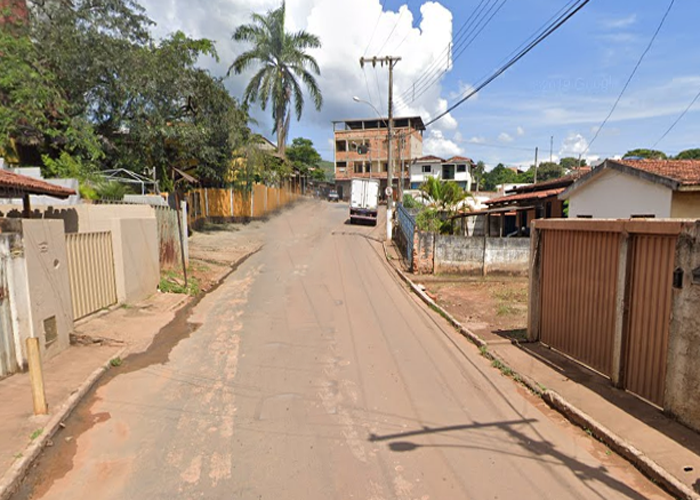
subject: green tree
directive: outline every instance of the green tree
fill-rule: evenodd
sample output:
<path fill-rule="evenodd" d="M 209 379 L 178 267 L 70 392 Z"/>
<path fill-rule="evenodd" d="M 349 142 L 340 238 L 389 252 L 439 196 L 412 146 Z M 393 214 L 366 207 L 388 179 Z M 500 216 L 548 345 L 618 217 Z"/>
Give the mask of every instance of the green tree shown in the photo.
<path fill-rule="evenodd" d="M 309 139 L 299 137 L 294 139 L 293 140 L 291 145 L 287 146 L 286 151 L 287 159 L 297 168 L 305 172 L 312 168 L 316 167 L 321 162 L 321 156 L 313 146 L 313 142 Z"/>
<path fill-rule="evenodd" d="M 537 182 L 542 182 L 559 178 L 565 175 L 565 170 L 563 166 L 559 164 L 552 162 L 544 162 L 539 165 L 537 171 Z"/>
<path fill-rule="evenodd" d="M 479 191 L 483 182 L 485 173 L 485 163 L 482 161 L 478 161 L 473 170 L 474 181 L 476 185 L 476 191 Z"/>
<path fill-rule="evenodd" d="M 494 191 L 498 185 L 518 182 L 518 174 L 513 170 L 504 166 L 503 164 L 499 163 L 498 165 L 484 175 L 484 184 L 483 186 L 486 191 Z"/>
<path fill-rule="evenodd" d="M 450 212 L 456 210 L 460 202 L 471 195 L 463 189 L 454 181 L 441 181 L 434 177 L 428 177 L 426 181 L 419 188 L 430 207 L 443 211 Z"/>
<path fill-rule="evenodd" d="M 240 26 L 234 31 L 233 40 L 252 43 L 253 47 L 236 58 L 228 70 L 239 74 L 257 62 L 262 66 L 249 82 L 244 93 L 245 103 L 259 102 L 264 111 L 271 104 L 274 129 L 277 133 L 278 151 L 282 157 L 285 153 L 285 146 L 291 118 L 291 106 L 293 105 L 297 120 L 301 119 L 304 103 L 304 96 L 299 80 L 304 84 L 314 102 L 316 109 L 320 111 L 323 101 L 321 91 L 313 74 L 320 75 L 320 69 L 315 59 L 305 51 L 322 47 L 318 37 L 305 31 L 290 33 L 285 30 L 285 2 L 279 8 L 269 11 L 264 15 L 252 14 L 252 23 Z"/>
<path fill-rule="evenodd" d="M 650 149 L 645 149 L 641 148 L 628 151 L 623 157 L 640 157 L 646 159 L 653 159 L 657 160 L 661 159 L 663 160 L 667 159 L 667 155 L 661 151 Z"/>
<path fill-rule="evenodd" d="M 676 157 L 676 159 L 683 160 L 700 160 L 700 147 L 695 149 L 690 149 L 680 152 Z"/>
<path fill-rule="evenodd" d="M 566 157 L 561 159 L 559 163 L 562 168 L 567 172 L 576 169 L 580 166 L 586 166 L 587 164 L 585 158 L 582 158 L 579 165 L 579 159 L 572 157 Z"/>

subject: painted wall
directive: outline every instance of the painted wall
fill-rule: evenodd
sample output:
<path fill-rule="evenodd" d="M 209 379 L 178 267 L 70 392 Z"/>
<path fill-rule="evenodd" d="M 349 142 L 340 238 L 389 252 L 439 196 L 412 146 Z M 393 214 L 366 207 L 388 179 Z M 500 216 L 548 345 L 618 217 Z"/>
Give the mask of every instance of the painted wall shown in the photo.
<path fill-rule="evenodd" d="M 700 219 L 700 191 L 693 191 L 691 192 L 674 192 L 672 198 L 671 218 Z"/>
<path fill-rule="evenodd" d="M 652 214 L 657 218 L 671 218 L 672 193 L 670 189 L 651 182 L 612 170 L 606 170 L 590 182 L 570 195 L 569 200 L 569 218 L 575 218 L 581 216 L 590 216 L 594 218 L 629 218 L 636 215 Z"/>
<path fill-rule="evenodd" d="M 435 241 L 435 273 L 442 273 L 476 275 L 489 274 L 512 275 L 527 275 L 529 267 L 530 245 L 530 240 L 526 238 L 477 238 L 452 235 L 438 235 Z"/>
<path fill-rule="evenodd" d="M 410 167 L 410 181 L 413 190 L 418 187 L 413 187 L 424 182 L 430 177 L 435 177 L 442 180 L 443 168 L 441 163 L 424 164 L 412 164 Z M 465 190 L 471 190 L 472 178 L 469 169 L 469 165 L 466 165 L 465 172 L 457 172 L 456 163 L 455 165 L 455 170 L 454 179 L 449 179 L 462 183 L 466 183 Z M 423 166 L 430 167 L 430 172 L 423 172 Z"/>

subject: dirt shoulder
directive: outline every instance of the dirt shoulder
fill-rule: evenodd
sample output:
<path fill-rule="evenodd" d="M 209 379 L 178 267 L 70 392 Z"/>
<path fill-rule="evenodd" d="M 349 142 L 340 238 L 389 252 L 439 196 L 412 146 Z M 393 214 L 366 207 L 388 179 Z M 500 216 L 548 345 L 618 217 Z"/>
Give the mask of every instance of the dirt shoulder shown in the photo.
<path fill-rule="evenodd" d="M 528 279 L 521 277 L 470 277 L 451 275 L 441 275 L 439 276 L 412 276 L 413 281 L 424 286 L 428 294 L 467 328 L 488 342 L 500 337 L 522 339 L 526 338 L 528 287 Z"/>

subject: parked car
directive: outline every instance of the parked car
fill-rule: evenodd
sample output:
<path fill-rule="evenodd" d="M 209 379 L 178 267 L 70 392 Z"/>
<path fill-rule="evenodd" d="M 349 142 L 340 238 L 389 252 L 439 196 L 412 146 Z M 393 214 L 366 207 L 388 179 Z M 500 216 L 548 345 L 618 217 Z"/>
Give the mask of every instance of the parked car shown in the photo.
<path fill-rule="evenodd" d="M 339 196 L 337 191 L 333 190 L 331 190 L 330 192 L 329 190 L 328 196 L 327 198 L 329 202 L 338 202 L 339 200 Z"/>

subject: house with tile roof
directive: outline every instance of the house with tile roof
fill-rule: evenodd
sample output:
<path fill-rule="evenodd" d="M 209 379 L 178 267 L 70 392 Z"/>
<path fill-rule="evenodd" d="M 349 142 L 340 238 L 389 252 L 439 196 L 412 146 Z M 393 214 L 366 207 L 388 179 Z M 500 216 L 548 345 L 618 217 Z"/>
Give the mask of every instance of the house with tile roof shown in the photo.
<path fill-rule="evenodd" d="M 683 218 L 700 219 L 700 160 L 608 160 L 569 186 L 557 196 L 560 200 L 569 202 L 569 218 L 612 218 L 616 219 L 637 218 Z"/>
<path fill-rule="evenodd" d="M 474 162 L 470 158 L 459 156 L 455 156 L 446 160 L 436 156 L 429 155 L 417 158 L 412 161 L 410 168 L 410 183 L 411 189 L 418 189 L 422 183 L 426 181 L 428 177 L 434 177 L 440 180 L 452 180 L 458 183 L 464 189 L 468 191 L 472 190 Z"/>

